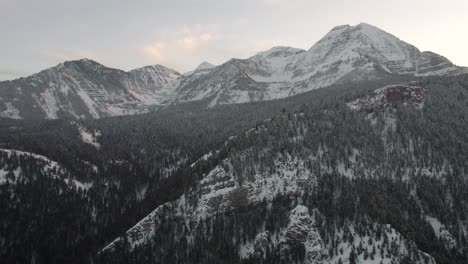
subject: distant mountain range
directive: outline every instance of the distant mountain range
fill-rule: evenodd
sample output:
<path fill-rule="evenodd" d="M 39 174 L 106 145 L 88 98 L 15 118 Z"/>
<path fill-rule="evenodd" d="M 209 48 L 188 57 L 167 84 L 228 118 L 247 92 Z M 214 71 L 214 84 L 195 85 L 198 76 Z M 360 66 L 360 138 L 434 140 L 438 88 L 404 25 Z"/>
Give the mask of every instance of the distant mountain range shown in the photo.
<path fill-rule="evenodd" d="M 98 118 L 107 116 L 128 115 L 147 112 L 150 105 L 161 105 L 172 95 L 180 74 L 174 71 L 159 65 L 145 67 L 126 72 L 120 70 L 108 68 L 92 60 L 82 59 L 83 60 L 65 62 L 54 67 L 40 72 L 29 77 L 0 83 L 1 112 L 0 116 L 14 118 L 29 118 L 33 119 L 42 118 L 52 119 L 63 118 Z"/>
<path fill-rule="evenodd" d="M 54 119 L 67 118 L 78 119 L 137 114 L 146 112 L 164 105 L 196 101 L 206 102 L 208 108 L 221 104 L 233 104 L 283 98 L 338 83 L 357 81 L 382 79 L 394 75 L 424 76 L 439 75 L 456 75 L 468 73 L 468 68 L 456 66 L 446 58 L 431 52 L 421 52 L 417 48 L 374 26 L 362 23 L 356 26 L 339 26 L 334 28 L 307 51 L 289 47 L 275 47 L 247 59 L 232 59 L 218 66 L 204 62 L 193 71 L 183 74 L 160 65 L 144 67 L 127 72 L 106 67 L 94 61 L 86 59 L 65 62 L 25 78 L 0 82 L 0 117 L 19 119 Z"/>

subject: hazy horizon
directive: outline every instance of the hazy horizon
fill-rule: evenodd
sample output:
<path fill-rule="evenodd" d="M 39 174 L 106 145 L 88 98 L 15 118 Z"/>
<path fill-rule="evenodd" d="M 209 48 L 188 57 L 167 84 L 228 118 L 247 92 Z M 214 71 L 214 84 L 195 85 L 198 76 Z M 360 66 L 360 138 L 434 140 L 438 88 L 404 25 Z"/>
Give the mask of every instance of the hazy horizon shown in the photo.
<path fill-rule="evenodd" d="M 344 24 L 355 25 L 364 22 L 378 27 L 415 46 L 422 51 L 431 51 L 444 56 L 457 65 L 468 66 L 467 38 L 468 18 L 464 13 L 468 8 L 468 2 L 459 0 L 446 1 L 442 7 L 439 1 L 394 1 L 390 3 L 378 3 L 368 0 L 361 0 L 348 3 L 332 0 L 325 3 L 301 0 L 243 0 L 234 2 L 206 0 L 170 1 L 141 1 L 137 3 L 124 1 L 101 1 L 97 3 L 89 0 L 77 2 L 46 0 L 41 2 L 22 0 L 0 0 L 0 30 L 5 37 L 0 43 L 0 80 L 8 80 L 26 76 L 68 60 L 90 58 L 109 67 L 127 70 L 148 65 L 160 64 L 183 73 L 193 69 L 204 61 L 218 65 L 232 58 L 246 58 L 275 46 L 289 46 L 307 50 L 335 26 Z"/>

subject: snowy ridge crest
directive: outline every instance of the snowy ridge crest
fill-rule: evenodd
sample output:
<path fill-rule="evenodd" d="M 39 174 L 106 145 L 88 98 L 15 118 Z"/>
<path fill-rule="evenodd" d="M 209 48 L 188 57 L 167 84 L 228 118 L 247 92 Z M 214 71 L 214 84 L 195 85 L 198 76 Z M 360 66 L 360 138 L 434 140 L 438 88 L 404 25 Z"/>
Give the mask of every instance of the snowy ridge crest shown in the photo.
<path fill-rule="evenodd" d="M 165 105 L 208 100 L 207 107 L 225 104 L 234 104 L 279 99 L 340 83 L 356 81 L 376 80 L 396 75 L 420 77 L 429 76 L 450 76 L 468 73 L 467 68 L 456 66 L 446 58 L 431 52 L 422 52 L 412 45 L 383 30 L 365 23 L 353 26 L 345 25 L 334 28 L 308 50 L 303 50 L 290 47 L 274 47 L 269 50 L 261 52 L 247 59 L 232 59 L 218 66 L 205 62 L 201 64 L 193 71 L 182 74 L 160 65 L 148 66 L 127 72 L 106 67 L 94 61 L 86 59 L 67 62 L 29 77 L 0 83 L 0 117 L 15 118 L 45 118 L 49 119 L 68 118 L 75 119 L 140 114 Z"/>

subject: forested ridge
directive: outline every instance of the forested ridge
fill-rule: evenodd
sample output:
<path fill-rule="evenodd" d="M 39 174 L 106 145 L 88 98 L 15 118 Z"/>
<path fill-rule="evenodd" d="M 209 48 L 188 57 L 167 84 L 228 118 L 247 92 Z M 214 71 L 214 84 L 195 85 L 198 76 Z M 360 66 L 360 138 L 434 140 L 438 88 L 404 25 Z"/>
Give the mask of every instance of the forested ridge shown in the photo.
<path fill-rule="evenodd" d="M 155 262 L 172 259 L 176 262 L 214 263 L 222 259 L 229 263 L 266 262 L 264 263 L 303 262 L 304 244 L 293 244 L 291 254 L 282 256 L 281 245 L 273 243 L 273 249 L 261 258 L 254 254 L 241 258 L 238 250 L 247 244 L 256 242 L 257 236 L 262 233 L 279 234 L 284 227 L 289 212 L 298 205 L 305 205 L 310 211 L 318 210 L 321 220 L 320 233 L 329 254 L 321 263 L 352 263 L 377 258 L 395 263 L 462 263 L 466 262 L 467 242 L 465 233 L 467 204 L 465 151 L 460 151 L 467 144 L 465 132 L 467 123 L 458 119 L 467 109 L 464 99 L 468 91 L 465 77 L 450 80 L 434 78 L 410 84 L 428 88 L 423 109 L 418 109 L 403 102 L 371 112 L 351 110 L 348 106 L 349 96 L 338 97 L 319 105 L 305 105 L 295 113 L 285 112 L 230 140 L 209 159 L 199 161 L 191 173 L 198 176 L 198 183 L 177 202 L 162 207 L 163 214 L 154 216 L 154 240 L 135 247 L 138 230 L 130 231 L 117 244 L 118 250 L 107 250 L 118 255 L 110 262 L 122 259 L 121 252 L 127 252 L 126 261 Z M 202 211 L 202 220 L 194 216 L 184 228 L 179 219 L 181 210 L 188 212 L 183 215 L 194 215 Z M 307 186 L 300 174 L 306 174 L 313 183 L 305 189 L 287 189 L 295 184 Z M 360 236 L 370 240 L 385 239 L 376 246 L 368 241 L 358 243 Z M 259 201 L 254 198 L 267 189 L 273 194 Z M 275 203 L 279 198 L 287 205 L 281 213 Z M 269 178 L 284 189 L 274 190 L 268 183 Z M 397 230 L 398 238 L 387 238 Z M 206 182 L 211 182 L 213 189 L 206 188 Z M 441 223 L 440 227 L 434 224 L 434 218 Z M 268 222 L 271 217 L 275 219 L 272 224 Z M 243 214 L 252 215 L 252 220 Z M 220 188 L 227 191 L 220 194 Z"/>
<path fill-rule="evenodd" d="M 253 242 L 259 233 L 269 232 L 273 242 L 288 225 L 291 211 L 301 205 L 307 207 L 327 253 L 322 260 L 336 263 L 389 256 L 401 256 L 396 263 L 429 263 L 431 256 L 438 263 L 464 263 L 467 259 L 467 188 L 466 168 L 467 152 L 468 77 L 394 78 L 382 81 L 337 85 L 282 100 L 207 108 L 202 104 L 192 103 L 169 107 L 150 114 L 75 122 L 95 134 L 99 147 L 83 141 L 76 123 L 65 120 L 41 121 L 0 120 L 0 148 L 18 150 L 43 155 L 62 166 L 65 171 L 52 178 L 52 172 L 42 173 L 43 162 L 30 155 L 1 155 L 1 165 L 4 171 L 14 172 L 21 167 L 21 177 L 15 182 L 10 174 L 6 184 L 0 185 L 0 202 L 2 213 L 1 257 L 7 263 L 77 263 L 91 262 L 154 263 L 270 263 L 305 263 L 303 243 L 292 244 L 276 242 L 268 243 L 268 252 L 240 256 L 239 248 Z M 195 229 L 187 230 L 182 223 L 187 220 L 169 210 L 162 224 L 155 225 L 157 232 L 150 242 L 132 249 L 125 242 L 110 254 L 96 253 L 160 205 L 176 200 L 183 194 L 190 208 L 196 208 L 203 193 L 212 190 L 201 181 L 216 168 L 229 176 L 229 186 L 263 186 L 258 181 L 276 175 L 283 186 L 261 201 L 251 200 L 230 203 L 225 207 L 223 195 L 216 211 L 195 224 Z M 369 112 L 350 109 L 348 103 L 392 83 L 418 85 L 428 90 L 422 109 L 401 103 Z M 288 190 L 288 186 L 299 180 L 308 180 L 307 189 Z M 437 219 L 445 227 L 444 232 L 435 232 L 428 219 Z M 64 181 L 67 178 L 90 184 L 90 188 L 80 188 Z M 295 175 L 282 178 L 284 171 L 294 171 Z M 388 233 L 400 242 L 388 241 Z M 350 243 L 351 237 L 356 237 L 356 245 Z M 279 250 L 283 244 L 287 244 L 289 249 Z"/>

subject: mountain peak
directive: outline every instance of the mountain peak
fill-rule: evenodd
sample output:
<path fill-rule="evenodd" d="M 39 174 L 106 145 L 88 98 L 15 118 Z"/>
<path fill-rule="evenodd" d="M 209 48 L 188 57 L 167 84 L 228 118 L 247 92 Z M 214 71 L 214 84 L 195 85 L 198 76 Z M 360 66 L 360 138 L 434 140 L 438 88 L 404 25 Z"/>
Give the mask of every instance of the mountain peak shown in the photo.
<path fill-rule="evenodd" d="M 178 75 L 181 75 L 177 71 L 167 67 L 159 64 L 154 64 L 156 65 L 149 65 L 134 69 L 129 72 L 139 72 L 144 71 L 149 72 L 147 71 L 156 72 L 166 72 Z"/>
<path fill-rule="evenodd" d="M 339 36 L 343 34 L 347 35 L 351 35 L 353 33 L 358 32 L 366 35 L 369 37 L 375 37 L 390 36 L 396 39 L 399 39 L 387 32 L 373 25 L 366 23 L 362 22 L 354 26 L 347 25 L 343 25 L 337 26 L 331 29 L 322 39 L 328 39 L 330 38 Z"/>
<path fill-rule="evenodd" d="M 365 22 L 362 22 L 360 23 L 356 26 L 367 27 L 376 27 L 376 26 L 369 24 Z"/>
<path fill-rule="evenodd" d="M 94 60 L 86 58 L 81 58 L 83 59 L 79 59 L 79 61 L 84 62 L 92 62 L 96 63 Z"/>
<path fill-rule="evenodd" d="M 414 61 L 420 52 L 417 48 L 401 40 L 395 36 L 385 31 L 367 23 L 361 23 L 352 27 L 348 25 L 335 27 L 313 46 L 308 51 L 315 60 L 346 60 L 351 59 L 356 60 L 365 57 L 381 63 L 385 63 L 389 61 L 398 62 L 405 66 L 404 68 L 414 68 Z M 389 69 L 390 73 L 394 69 Z"/>
<path fill-rule="evenodd" d="M 86 58 L 82 58 L 82 59 L 73 60 L 65 61 L 59 64 L 55 67 L 50 68 L 51 70 L 65 68 L 71 68 L 69 67 L 76 68 L 74 67 L 82 68 L 80 67 L 89 68 L 99 69 L 102 68 L 106 68 L 105 66 L 91 59 Z"/>
<path fill-rule="evenodd" d="M 91 59 L 85 58 L 80 58 L 82 59 L 70 60 L 63 62 L 66 63 L 80 63 L 97 64 L 101 64 Z"/>
<path fill-rule="evenodd" d="M 335 26 L 335 27 L 331 29 L 331 31 L 335 31 L 345 29 L 351 27 L 349 24 L 345 24 L 347 25 L 343 25 Z"/>
<path fill-rule="evenodd" d="M 195 70 L 196 71 L 202 70 L 206 70 L 211 69 L 215 67 L 216 66 L 210 63 L 205 61 L 201 63 Z"/>
<path fill-rule="evenodd" d="M 199 73 L 204 74 L 209 70 L 210 70 L 216 67 L 216 66 L 208 62 L 205 61 L 203 62 L 193 70 L 187 72 L 182 75 L 187 76 L 198 76 Z"/>

